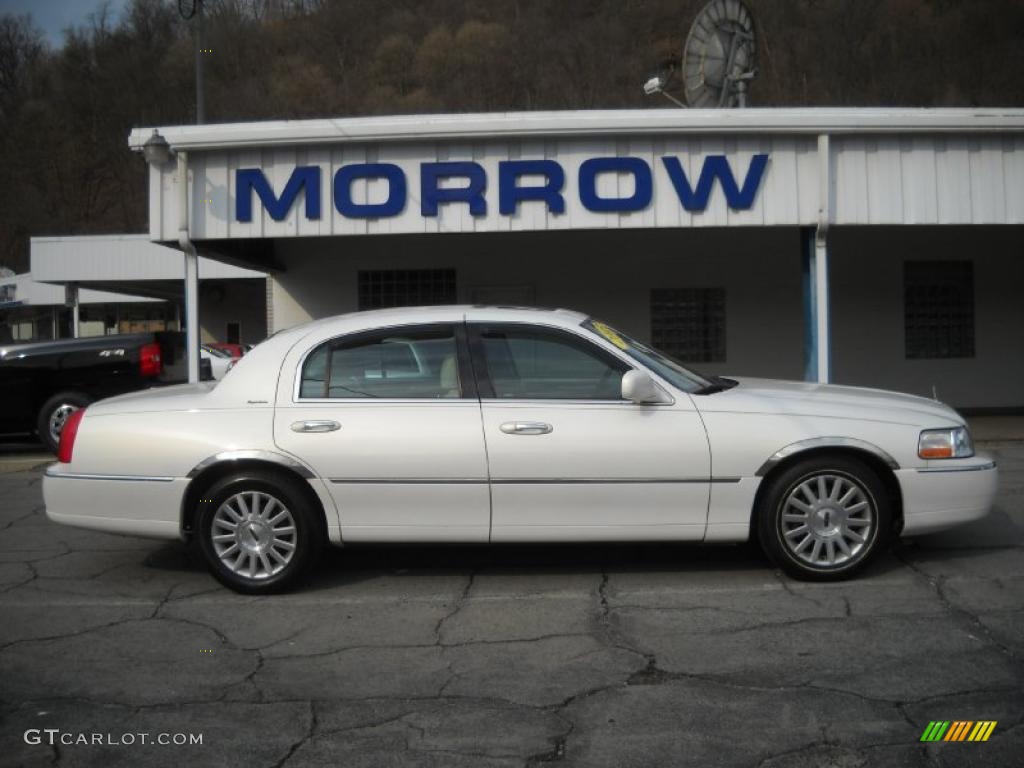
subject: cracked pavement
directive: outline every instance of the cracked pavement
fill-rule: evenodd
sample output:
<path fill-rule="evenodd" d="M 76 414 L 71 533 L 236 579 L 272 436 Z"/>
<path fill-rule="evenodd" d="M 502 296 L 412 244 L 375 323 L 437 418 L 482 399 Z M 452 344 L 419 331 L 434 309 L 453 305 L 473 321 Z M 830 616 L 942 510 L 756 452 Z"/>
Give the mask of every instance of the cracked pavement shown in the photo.
<path fill-rule="evenodd" d="M 790 581 L 748 546 L 681 545 L 357 548 L 331 549 L 302 591 L 266 598 L 235 595 L 216 584 L 187 545 L 105 535 L 53 525 L 43 515 L 39 469 L 0 475 L 0 765 L 23 766 L 318 766 L 734 766 L 1017 765 L 1024 750 L 1024 443 L 1008 441 L 984 446 L 1002 465 L 1001 490 L 994 513 L 974 526 L 898 544 L 855 581 L 820 585 Z M 203 745 L 30 745 L 22 736 L 31 727 L 75 734 L 202 733 Z M 928 720 L 998 720 L 986 744 L 922 744 L 917 741 Z"/>

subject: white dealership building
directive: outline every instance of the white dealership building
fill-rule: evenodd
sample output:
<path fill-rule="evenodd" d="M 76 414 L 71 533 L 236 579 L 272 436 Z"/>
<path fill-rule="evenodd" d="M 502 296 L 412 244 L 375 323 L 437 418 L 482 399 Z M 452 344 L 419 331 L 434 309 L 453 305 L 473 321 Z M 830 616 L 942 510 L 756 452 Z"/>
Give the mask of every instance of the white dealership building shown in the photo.
<path fill-rule="evenodd" d="M 799 109 L 671 110 L 667 109 L 402 116 L 143 128 L 133 131 L 128 144 L 141 152 L 148 143 L 150 240 L 267 274 L 267 332 L 332 314 L 402 304 L 473 303 L 555 306 L 583 310 L 709 373 L 820 380 L 932 394 L 960 408 L 996 409 L 1024 408 L 1024 109 Z"/>

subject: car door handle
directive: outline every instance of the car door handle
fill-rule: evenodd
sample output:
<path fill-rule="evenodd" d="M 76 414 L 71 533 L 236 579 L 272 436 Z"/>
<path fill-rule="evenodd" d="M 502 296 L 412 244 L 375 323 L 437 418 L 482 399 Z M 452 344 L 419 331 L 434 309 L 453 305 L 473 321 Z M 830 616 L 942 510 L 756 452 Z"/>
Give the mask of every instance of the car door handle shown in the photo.
<path fill-rule="evenodd" d="M 553 429 L 552 425 L 541 422 L 507 422 L 500 425 L 500 430 L 504 433 L 508 434 L 527 435 L 538 435 L 551 433 Z"/>
<path fill-rule="evenodd" d="M 332 420 L 311 420 L 307 421 L 299 421 L 291 424 L 292 431 L 303 433 L 318 433 L 335 431 L 341 428 L 340 423 Z"/>

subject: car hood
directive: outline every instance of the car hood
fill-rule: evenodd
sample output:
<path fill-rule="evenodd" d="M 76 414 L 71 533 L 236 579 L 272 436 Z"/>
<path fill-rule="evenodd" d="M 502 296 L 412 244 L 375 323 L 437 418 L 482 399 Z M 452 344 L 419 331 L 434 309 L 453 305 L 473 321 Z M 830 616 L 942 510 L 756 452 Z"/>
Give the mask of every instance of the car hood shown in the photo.
<path fill-rule="evenodd" d="M 89 406 L 88 416 L 116 413 L 137 413 L 153 411 L 178 411 L 201 407 L 217 382 L 201 382 L 194 384 L 183 384 L 150 388 L 101 400 Z"/>
<path fill-rule="evenodd" d="M 729 376 L 739 384 L 731 389 L 708 395 L 694 395 L 693 400 L 700 411 L 767 413 L 816 416 L 878 421 L 925 426 L 963 425 L 965 421 L 954 409 L 940 402 L 919 396 L 876 389 L 815 383 Z"/>

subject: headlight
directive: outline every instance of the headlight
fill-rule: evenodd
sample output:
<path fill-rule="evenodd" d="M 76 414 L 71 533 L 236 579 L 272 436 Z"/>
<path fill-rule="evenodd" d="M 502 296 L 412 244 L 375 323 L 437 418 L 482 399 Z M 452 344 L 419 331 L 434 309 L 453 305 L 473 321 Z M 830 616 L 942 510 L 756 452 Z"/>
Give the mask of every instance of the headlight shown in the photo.
<path fill-rule="evenodd" d="M 974 455 L 973 445 L 968 430 L 964 427 L 957 427 L 953 428 L 931 429 L 922 431 L 919 438 L 918 454 L 921 459 L 967 458 Z"/>

